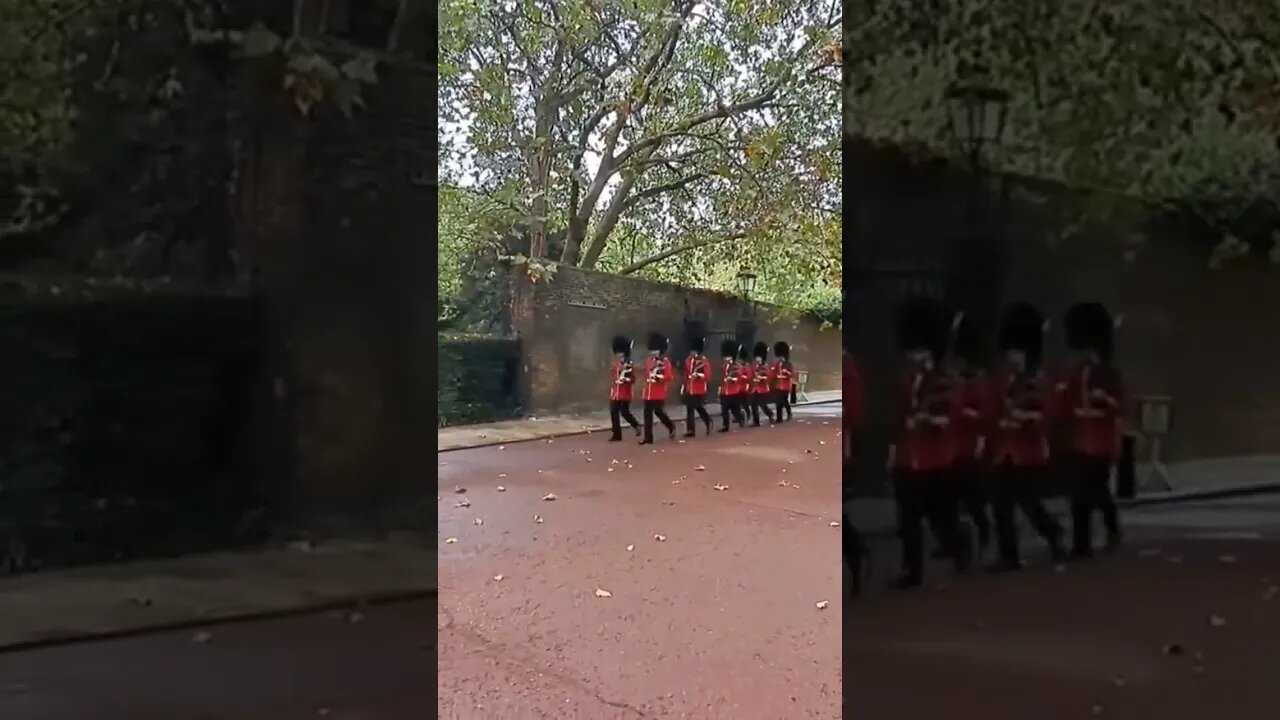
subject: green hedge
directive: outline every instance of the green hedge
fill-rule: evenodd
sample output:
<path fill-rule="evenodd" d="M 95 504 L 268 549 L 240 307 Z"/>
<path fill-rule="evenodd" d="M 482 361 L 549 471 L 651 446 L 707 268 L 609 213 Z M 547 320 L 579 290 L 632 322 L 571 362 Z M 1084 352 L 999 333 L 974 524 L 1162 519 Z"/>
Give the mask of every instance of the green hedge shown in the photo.
<path fill-rule="evenodd" d="M 519 360 L 519 345 L 517 340 L 477 335 L 441 333 L 439 337 L 438 362 L 438 426 L 442 427 L 509 419 L 518 415 L 519 409 L 516 397 L 516 370 Z"/>

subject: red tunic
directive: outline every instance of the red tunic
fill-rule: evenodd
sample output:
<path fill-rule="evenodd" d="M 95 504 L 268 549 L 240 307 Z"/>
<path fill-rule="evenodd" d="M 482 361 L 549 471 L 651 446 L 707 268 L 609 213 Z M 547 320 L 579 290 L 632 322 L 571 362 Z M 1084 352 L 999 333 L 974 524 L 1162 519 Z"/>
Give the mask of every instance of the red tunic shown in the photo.
<path fill-rule="evenodd" d="M 689 396 L 705 396 L 707 392 L 707 387 L 710 365 L 705 355 L 699 355 L 687 357 L 684 362 L 684 374 L 685 380 L 684 393 Z"/>
<path fill-rule="evenodd" d="M 994 412 L 992 413 L 990 429 L 991 444 L 990 459 L 996 465 L 1008 464 L 1018 467 L 1039 467 L 1047 465 L 1050 460 L 1048 433 L 1052 412 L 1049 384 L 1042 374 L 1029 377 L 1007 372 L 996 379 Z M 1039 413 L 1039 417 L 1015 420 L 1012 415 L 1015 409 Z"/>
<path fill-rule="evenodd" d="M 628 378 L 623 378 L 624 382 L 619 382 L 619 377 L 625 362 L 616 357 L 610 365 L 610 385 L 609 400 L 614 401 L 631 401 L 633 397 L 633 387 L 635 383 L 635 373 L 633 369 L 628 372 Z"/>
<path fill-rule="evenodd" d="M 930 407 L 924 407 L 924 394 L 929 391 L 928 385 L 949 382 L 945 377 L 930 371 L 912 370 L 904 374 L 899 393 L 899 417 L 894 459 L 896 467 L 901 471 L 928 472 L 948 469 L 953 465 L 956 455 L 956 443 L 955 422 L 960 414 L 961 401 L 958 383 L 950 383 L 940 397 L 928 398 Z"/>
<path fill-rule="evenodd" d="M 1114 459 L 1118 457 L 1121 447 L 1122 425 L 1126 400 L 1122 377 L 1116 370 L 1094 363 L 1082 362 L 1074 367 L 1063 381 L 1056 386 L 1061 412 L 1069 429 L 1070 449 L 1074 452 L 1090 457 Z"/>
<path fill-rule="evenodd" d="M 774 361 L 771 367 L 771 374 L 776 383 L 776 389 L 780 391 L 789 393 L 792 387 L 793 377 L 794 372 L 792 364 L 788 361 L 779 359 Z"/>
<path fill-rule="evenodd" d="M 720 395 L 729 397 L 739 395 L 741 391 L 739 375 L 735 368 L 736 362 L 731 359 L 725 359 L 722 364 L 722 378 L 719 391 Z"/>
<path fill-rule="evenodd" d="M 644 386 L 641 397 L 646 401 L 660 401 L 666 399 L 667 386 L 674 373 L 670 359 L 664 356 L 650 356 L 645 360 L 644 369 Z M 655 374 L 655 367 L 658 371 Z"/>
<path fill-rule="evenodd" d="M 982 440 L 988 433 L 993 407 L 991 380 L 983 373 L 978 373 L 971 376 L 960 378 L 960 412 L 955 425 L 956 461 L 959 466 L 979 462 L 982 449 Z"/>
<path fill-rule="evenodd" d="M 754 373 L 753 364 L 744 362 L 738 365 L 738 378 L 740 390 L 744 394 L 751 394 L 753 391 L 753 383 Z"/>
<path fill-rule="evenodd" d="M 763 361 L 757 360 L 751 365 L 752 378 L 751 383 L 752 393 L 757 395 L 768 394 L 771 392 L 771 374 L 770 369 Z"/>
<path fill-rule="evenodd" d="M 865 411 L 865 402 L 862 381 L 857 363 L 852 356 L 846 353 L 843 358 L 842 367 L 842 416 L 843 432 L 847 437 L 843 445 L 851 454 L 853 445 L 852 436 L 861 428 Z M 851 459 L 850 455 L 846 455 L 846 461 Z"/>

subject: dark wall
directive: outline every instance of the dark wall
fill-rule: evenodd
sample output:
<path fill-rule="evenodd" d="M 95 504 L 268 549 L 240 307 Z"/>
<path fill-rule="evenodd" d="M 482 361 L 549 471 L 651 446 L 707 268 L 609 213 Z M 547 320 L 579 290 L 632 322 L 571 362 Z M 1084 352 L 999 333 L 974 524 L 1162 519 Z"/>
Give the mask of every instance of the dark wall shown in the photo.
<path fill-rule="evenodd" d="M 262 523 L 254 521 L 266 503 L 250 465 L 253 383 L 258 356 L 257 311 L 253 300 L 224 292 L 106 287 L 90 279 L 71 282 L 36 281 L 34 290 L 9 281 L 0 290 L 0 502 L 0 550 L 7 548 L 15 569 L 195 551 L 261 539 Z"/>
<path fill-rule="evenodd" d="M 1063 359 L 1060 319 L 1068 304 L 1083 299 L 1099 299 L 1125 318 L 1117 337 L 1118 360 L 1134 394 L 1168 394 L 1174 399 L 1174 429 L 1166 449 L 1174 460 L 1274 452 L 1280 441 L 1280 331 L 1280 273 L 1259 259 L 1245 260 L 1216 271 L 1206 265 L 1214 242 L 1193 220 L 1173 218 L 1129 199 L 1082 194 L 1046 183 L 1014 178 L 989 178 L 982 200 L 991 230 L 1008 238 L 1007 263 L 996 290 L 1000 301 L 1027 300 L 1037 303 L 1055 318 L 1049 353 L 1053 362 Z M 856 170 L 845 241 L 862 261 L 862 302 L 854 310 L 858 350 L 868 368 L 873 417 L 880 419 L 888 413 L 885 390 L 894 360 L 892 325 L 888 315 L 894 297 L 908 286 L 930 287 L 943 295 L 954 268 L 958 228 L 964 228 L 973 178 L 936 160 L 909 157 L 897 151 L 861 146 L 847 149 L 847 159 Z M 867 457 L 870 475 L 883 460 L 883 427 L 872 428 Z"/>
<path fill-rule="evenodd" d="M 618 333 L 636 340 L 637 357 L 642 357 L 649 332 L 658 331 L 672 339 L 672 349 L 677 357 L 682 353 L 686 318 L 708 333 L 708 353 L 716 357 L 720 335 L 733 335 L 746 308 L 740 299 L 726 295 L 628 277 L 561 267 L 550 280 L 531 282 L 521 272 L 516 276 L 512 318 L 524 354 L 522 398 L 526 411 L 541 412 L 598 409 L 608 396 L 607 368 L 611 357 L 611 338 Z M 770 306 L 757 305 L 757 339 L 771 344 L 779 339 L 791 344 L 793 360 L 800 369 L 809 371 L 809 390 L 826 390 L 839 388 L 841 352 L 839 328 L 823 328 L 819 321 Z"/>
<path fill-rule="evenodd" d="M 256 276 L 263 299 L 267 343 L 264 374 L 275 391 L 262 399 L 273 450 L 263 463 L 271 474 L 287 481 L 286 502 L 300 518 L 374 516 L 408 495 L 425 492 L 423 435 L 433 431 L 434 284 L 429 281 L 434 263 L 435 143 L 434 78 L 427 72 L 382 66 L 378 84 L 365 88 L 366 109 L 349 120 L 328 104 L 318 108 L 313 118 L 303 118 L 279 90 L 280 67 L 265 63 L 247 68 L 241 80 L 245 102 L 237 118 L 237 243 Z"/>
<path fill-rule="evenodd" d="M 438 337 L 437 366 L 437 425 L 441 427 L 511 419 L 518 414 L 519 400 L 517 394 L 520 357 L 520 343 L 513 339 L 474 335 L 441 333 Z"/>

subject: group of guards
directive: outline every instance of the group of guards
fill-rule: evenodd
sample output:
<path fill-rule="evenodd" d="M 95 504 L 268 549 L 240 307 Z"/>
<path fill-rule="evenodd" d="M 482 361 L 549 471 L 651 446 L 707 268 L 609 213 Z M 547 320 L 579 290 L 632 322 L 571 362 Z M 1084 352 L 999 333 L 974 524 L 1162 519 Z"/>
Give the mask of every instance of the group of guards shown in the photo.
<path fill-rule="evenodd" d="M 997 556 L 993 571 L 1017 570 L 1022 564 L 1016 515 L 1020 511 L 1046 543 L 1055 562 L 1093 557 L 1092 520 L 1097 512 L 1102 514 L 1108 550 L 1118 547 L 1122 536 L 1110 483 L 1111 470 L 1120 452 L 1125 401 L 1122 377 L 1112 363 L 1113 317 L 1101 303 L 1080 303 L 1068 309 L 1063 322 L 1066 344 L 1074 356 L 1060 374 L 1046 372 L 1043 355 L 1049 320 L 1032 304 L 1020 303 L 1007 307 L 997 334 L 998 360 L 989 368 L 984 361 L 982 332 L 962 313 L 952 313 L 938 300 L 914 297 L 899 308 L 898 336 L 903 365 L 895 430 L 888 461 L 895 488 L 903 561 L 896 587 L 912 588 L 922 584 L 925 561 L 924 524 L 928 525 L 938 544 L 936 556 L 952 560 L 960 571 L 967 571 L 995 536 Z M 1071 502 L 1072 528 L 1069 547 L 1063 527 L 1042 502 L 1055 479 L 1064 481 Z M 860 574 L 860 544 L 846 517 L 846 533 L 854 539 L 845 549 L 856 579 Z"/>
<path fill-rule="evenodd" d="M 686 408 L 686 438 L 696 436 L 697 419 L 701 420 L 708 435 L 712 432 L 713 420 L 706 408 L 707 396 L 713 376 L 718 378 L 721 421 L 720 433 L 728 433 L 733 423 L 744 428 L 749 417 L 753 426 L 760 426 L 762 413 L 772 424 L 792 419 L 795 371 L 790 359 L 790 346 L 783 341 L 773 344 L 774 358 L 770 363 L 768 343 L 757 342 L 749 356 L 744 345 L 730 339 L 722 342 L 718 376 L 711 360 L 705 353 L 705 338 L 694 338 L 678 369 L 668 355 L 669 339 L 657 332 L 649 335 L 648 354 L 638 368 L 632 358 L 633 341 L 625 336 L 614 336 L 612 346 L 614 355 L 609 372 L 610 385 L 609 396 L 612 434 L 609 441 L 622 441 L 622 421 L 628 423 L 643 444 L 653 444 L 655 418 L 666 428 L 671 439 L 676 439 L 676 429 L 665 408 L 669 386 L 679 379 L 679 396 Z M 643 425 L 632 414 L 631 405 L 637 384 L 641 384 L 640 398 L 643 402 Z"/>

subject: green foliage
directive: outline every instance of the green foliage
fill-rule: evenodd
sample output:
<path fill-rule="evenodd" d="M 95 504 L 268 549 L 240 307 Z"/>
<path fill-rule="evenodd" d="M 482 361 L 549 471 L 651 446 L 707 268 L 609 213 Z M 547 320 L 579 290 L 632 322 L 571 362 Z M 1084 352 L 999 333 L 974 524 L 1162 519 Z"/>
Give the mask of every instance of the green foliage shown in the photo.
<path fill-rule="evenodd" d="M 516 340 L 471 334 L 452 334 L 440 333 L 438 340 L 438 426 L 441 427 L 514 418 L 518 411 L 517 401 L 514 395 L 514 373 L 519 361 L 519 346 Z"/>
<path fill-rule="evenodd" d="M 811 235 L 792 233 L 802 218 L 837 219 L 840 211 L 838 36 L 840 3 L 787 0 L 765 3 L 644 0 L 627 3 L 595 3 L 584 0 L 522 0 L 502 5 L 447 0 L 440 4 L 440 109 L 447 142 L 442 144 L 441 171 L 489 196 L 531 236 L 529 257 L 630 273 L 657 263 L 695 262 L 702 247 L 720 255 L 768 254 L 794 239 L 809 240 Z M 558 253 L 544 240 L 559 230 L 565 235 Z"/>
<path fill-rule="evenodd" d="M 1265 202 L 1275 220 L 1274 199 L 1280 187 L 1280 95 L 1280 5 L 1242 0 L 1208 3 L 1192 0 L 1135 0 L 1131 2 L 986 0 L 922 4 L 905 0 L 852 3 L 843 47 L 846 69 L 845 132 L 936 154 L 954 154 L 958 149 L 948 131 L 943 96 L 952 81 L 978 81 L 1002 87 L 1012 93 L 1005 140 L 990 150 L 990 160 L 1004 170 L 1058 180 L 1075 187 L 1107 189 L 1201 216 L 1232 245 L 1232 225 L 1245 211 Z"/>

